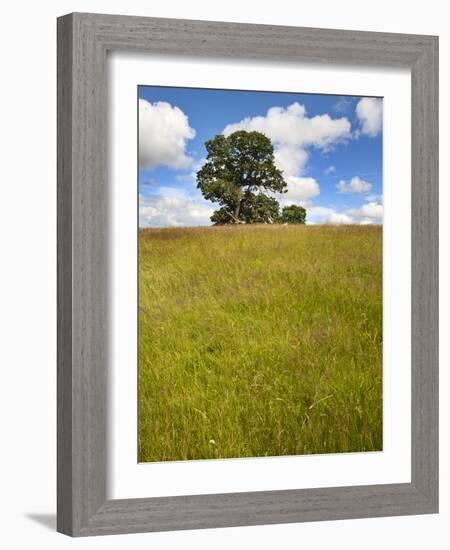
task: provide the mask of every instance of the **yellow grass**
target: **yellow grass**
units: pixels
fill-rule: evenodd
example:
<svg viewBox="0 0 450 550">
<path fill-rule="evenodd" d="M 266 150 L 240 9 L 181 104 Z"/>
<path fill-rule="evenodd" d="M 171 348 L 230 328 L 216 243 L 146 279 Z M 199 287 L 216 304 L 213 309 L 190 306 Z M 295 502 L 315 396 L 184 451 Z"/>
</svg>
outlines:
<svg viewBox="0 0 450 550">
<path fill-rule="evenodd" d="M 153 461 L 369 451 L 382 450 L 382 228 L 373 226 L 259 226 L 158 229 L 140 230 L 139 242 L 139 461 Z"/>
</svg>

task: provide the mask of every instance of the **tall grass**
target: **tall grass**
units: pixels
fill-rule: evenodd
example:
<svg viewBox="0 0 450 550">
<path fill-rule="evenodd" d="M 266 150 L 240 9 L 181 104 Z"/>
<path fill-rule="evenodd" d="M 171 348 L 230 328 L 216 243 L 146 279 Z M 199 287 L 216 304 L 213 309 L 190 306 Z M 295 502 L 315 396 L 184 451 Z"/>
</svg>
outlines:
<svg viewBox="0 0 450 550">
<path fill-rule="evenodd" d="M 155 461 L 369 451 L 382 450 L 382 229 L 374 226 L 288 226 L 279 225 L 140 230 L 139 242 L 139 461 Z"/>
</svg>

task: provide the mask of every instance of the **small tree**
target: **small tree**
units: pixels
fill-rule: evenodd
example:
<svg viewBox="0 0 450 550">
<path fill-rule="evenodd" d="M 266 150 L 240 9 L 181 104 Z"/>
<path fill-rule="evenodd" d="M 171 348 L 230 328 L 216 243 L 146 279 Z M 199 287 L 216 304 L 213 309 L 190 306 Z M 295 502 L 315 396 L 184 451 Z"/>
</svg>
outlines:
<svg viewBox="0 0 450 550">
<path fill-rule="evenodd" d="M 306 211 L 303 207 L 296 205 L 291 205 L 283 207 L 281 218 L 282 223 L 297 224 L 305 224 L 306 218 Z"/>
<path fill-rule="evenodd" d="M 210 220 L 215 224 L 238 223 L 273 223 L 279 220 L 279 206 L 277 200 L 263 193 L 266 191 L 284 193 L 287 185 L 280 170 L 275 166 L 273 145 L 268 137 L 259 132 L 236 131 L 228 136 L 218 135 L 204 144 L 207 150 L 207 161 L 197 174 L 197 185 L 206 199 L 219 204 L 221 208 L 214 212 Z"/>
</svg>

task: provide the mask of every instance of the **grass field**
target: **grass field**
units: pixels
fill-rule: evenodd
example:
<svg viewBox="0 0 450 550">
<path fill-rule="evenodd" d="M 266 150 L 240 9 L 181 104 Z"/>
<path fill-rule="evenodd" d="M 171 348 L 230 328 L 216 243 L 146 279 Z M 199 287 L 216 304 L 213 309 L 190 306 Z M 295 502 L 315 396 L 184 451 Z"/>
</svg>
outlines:
<svg viewBox="0 0 450 550">
<path fill-rule="evenodd" d="M 140 462 L 155 461 L 369 451 L 382 450 L 382 228 L 378 226 L 260 226 L 142 229 L 139 233 L 139 456 Z"/>
</svg>

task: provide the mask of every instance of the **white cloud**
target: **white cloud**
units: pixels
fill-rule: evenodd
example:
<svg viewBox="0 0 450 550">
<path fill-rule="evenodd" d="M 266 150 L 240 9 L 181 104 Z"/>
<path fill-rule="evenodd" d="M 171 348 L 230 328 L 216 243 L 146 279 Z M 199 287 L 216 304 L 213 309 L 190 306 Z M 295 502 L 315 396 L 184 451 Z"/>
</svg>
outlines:
<svg viewBox="0 0 450 550">
<path fill-rule="evenodd" d="M 308 213 L 313 216 L 321 218 L 322 217 L 326 217 L 335 211 L 334 210 L 334 209 L 328 207 L 318 206 L 310 206 L 312 207 L 308 208 Z"/>
<path fill-rule="evenodd" d="M 358 103 L 356 107 L 356 114 L 359 120 L 361 127 L 361 132 L 366 135 L 373 137 L 379 133 L 382 127 L 382 113 L 383 111 L 382 100 L 378 98 L 362 98 Z"/>
<path fill-rule="evenodd" d="M 350 181 L 340 180 L 336 186 L 339 193 L 363 193 L 368 192 L 372 189 L 372 184 L 368 182 L 363 180 L 357 176 L 354 176 Z"/>
<path fill-rule="evenodd" d="M 320 189 L 317 182 L 314 178 L 308 177 L 289 176 L 286 178 L 287 186 L 287 192 L 283 194 L 277 194 L 277 197 L 284 206 L 292 204 L 301 204 L 310 199 L 319 195 L 320 193 Z"/>
<path fill-rule="evenodd" d="M 302 205 L 306 208 L 307 212 L 307 216 L 306 220 L 308 224 L 317 224 L 326 223 L 325 219 L 335 211 L 331 208 L 320 206 L 314 206 L 307 204 Z"/>
<path fill-rule="evenodd" d="M 340 213 L 334 212 L 330 214 L 329 215 L 329 216 L 325 218 L 325 222 L 323 223 L 334 224 L 350 224 L 354 223 L 354 222 L 353 218 L 348 215 L 344 213 Z"/>
<path fill-rule="evenodd" d="M 273 107 L 268 110 L 266 116 L 247 117 L 239 122 L 225 126 L 224 134 L 228 135 L 238 130 L 245 130 L 250 131 L 254 130 L 262 132 L 272 139 L 275 143 L 296 146 L 303 148 L 312 145 L 324 149 L 339 141 L 350 137 L 350 122 L 345 118 L 333 119 L 327 114 L 319 115 L 309 118 L 306 114 L 305 107 L 296 102 L 286 107 Z"/>
<path fill-rule="evenodd" d="M 360 218 L 367 219 L 374 221 L 381 222 L 383 215 L 383 204 L 376 202 L 369 202 L 364 204 L 360 208 L 354 209 L 350 209 L 347 211 L 349 215 Z"/>
<path fill-rule="evenodd" d="M 379 202 L 383 203 L 383 196 L 378 194 L 370 194 L 366 196 L 365 195 L 364 199 L 369 202 Z"/>
<path fill-rule="evenodd" d="M 183 190 L 177 188 L 167 187 L 159 187 L 156 193 L 150 196 L 140 196 L 139 205 L 139 227 L 164 227 L 193 226 L 210 225 L 210 216 L 214 213 L 214 208 L 206 202 L 199 193 L 190 194 Z"/>
<path fill-rule="evenodd" d="M 284 177 L 301 175 L 308 159 L 307 148 L 312 146 L 327 151 L 335 144 L 345 141 L 351 137 L 351 124 L 346 117 L 334 119 L 327 114 L 308 117 L 304 106 L 295 102 L 287 107 L 271 107 L 264 116 L 248 117 L 236 123 L 227 125 L 223 131 L 224 135 L 228 135 L 238 130 L 255 131 L 261 132 L 268 136 L 274 144 L 276 162 L 278 167 L 284 171 Z"/>
<path fill-rule="evenodd" d="M 151 103 L 143 99 L 139 99 L 139 168 L 151 168 L 157 165 L 163 165 L 175 169 L 186 169 L 192 164 L 193 159 L 186 154 L 186 142 L 195 137 L 196 133 L 194 129 L 189 126 L 188 118 L 181 109 L 166 102 L 159 102 Z"/>
<path fill-rule="evenodd" d="M 338 211 L 334 208 L 319 206 L 314 206 L 307 204 L 302 205 L 307 209 L 307 223 L 322 224 L 356 224 L 365 225 L 382 223 L 383 213 L 383 205 L 379 202 L 364 203 L 361 207 L 352 209 L 347 209 L 343 211 Z"/>
<path fill-rule="evenodd" d="M 336 172 L 336 167 L 333 165 L 331 165 L 324 170 L 325 175 L 329 175 L 335 172 Z"/>
<path fill-rule="evenodd" d="M 280 145 L 275 148 L 274 154 L 277 167 L 282 170 L 284 176 L 301 174 L 303 171 L 309 156 L 307 151 L 294 145 Z"/>
<path fill-rule="evenodd" d="M 329 207 L 313 206 L 307 209 L 307 223 L 312 224 L 350 224 L 354 223 L 354 219 L 348 214 L 344 212 L 338 212 L 334 209 Z"/>
</svg>

